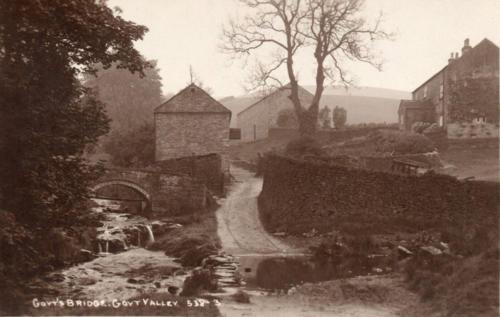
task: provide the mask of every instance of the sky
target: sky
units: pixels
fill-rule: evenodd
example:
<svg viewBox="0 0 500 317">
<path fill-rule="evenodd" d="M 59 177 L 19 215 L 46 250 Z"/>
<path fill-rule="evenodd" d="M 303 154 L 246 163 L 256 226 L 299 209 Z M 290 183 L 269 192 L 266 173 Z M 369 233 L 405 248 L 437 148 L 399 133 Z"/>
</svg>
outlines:
<svg viewBox="0 0 500 317">
<path fill-rule="evenodd" d="M 374 51 L 384 62 L 382 71 L 377 70 L 368 65 L 357 63 L 347 65 L 348 70 L 355 80 L 355 85 L 411 91 L 446 65 L 451 52 L 460 52 L 465 38 L 469 38 L 472 47 L 486 37 L 500 46 L 500 0 L 366 0 L 363 13 L 370 22 L 382 11 L 384 15 L 384 29 L 394 34 L 393 39 L 380 42 L 374 47 Z M 136 47 L 146 58 L 157 60 L 163 85 L 163 94 L 176 93 L 190 82 L 189 70 L 190 64 L 196 75 L 206 86 L 210 87 L 215 97 L 238 96 L 245 93 L 244 87 L 250 71 L 250 66 L 241 60 L 235 60 L 220 50 L 222 27 L 232 18 L 243 17 L 247 12 L 237 0 L 109 0 L 109 7 L 119 6 L 123 10 L 122 17 L 148 27 L 149 31 L 141 41 L 136 42 Z M 306 51 L 295 60 L 299 74 L 299 84 L 311 86 L 314 82 L 314 61 Z"/>
</svg>

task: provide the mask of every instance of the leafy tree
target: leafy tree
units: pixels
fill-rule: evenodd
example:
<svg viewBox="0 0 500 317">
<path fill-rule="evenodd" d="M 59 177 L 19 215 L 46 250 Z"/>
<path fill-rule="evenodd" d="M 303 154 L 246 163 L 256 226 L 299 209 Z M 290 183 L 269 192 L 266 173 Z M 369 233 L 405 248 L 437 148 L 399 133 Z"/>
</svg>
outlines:
<svg viewBox="0 0 500 317">
<path fill-rule="evenodd" d="M 296 115 L 293 109 L 282 109 L 278 114 L 277 120 L 276 123 L 278 127 L 287 128 L 295 128 L 298 126 L 297 119 Z"/>
<path fill-rule="evenodd" d="M 333 111 L 333 120 L 335 128 L 338 129 L 342 128 L 345 126 L 347 118 L 347 111 L 342 107 L 336 106 Z"/>
<path fill-rule="evenodd" d="M 318 120 L 320 125 L 323 129 L 328 129 L 332 127 L 332 124 L 331 111 L 328 106 L 324 106 L 319 112 L 319 116 Z"/>
<path fill-rule="evenodd" d="M 133 46 L 133 42 L 142 38 L 147 29 L 123 19 L 106 6 L 105 1 L 85 0 L 74 1 L 60 0 L 14 1 L 0 0 L 0 154 L 0 198 L 0 208 L 14 211 L 19 219 L 27 223 L 36 223 L 46 225 L 57 225 L 74 205 L 86 197 L 88 185 L 97 172 L 96 167 L 89 166 L 82 156 L 85 148 L 93 143 L 108 130 L 108 122 L 103 105 L 89 89 L 83 87 L 78 79 L 83 72 L 90 73 L 95 72 L 94 64 L 101 63 L 105 69 L 116 63 L 117 67 L 141 73 L 148 65 Z"/>
<path fill-rule="evenodd" d="M 111 120 L 111 132 L 116 131 L 120 133 L 125 133 L 136 129 L 145 124 L 153 122 L 153 110 L 162 102 L 161 79 L 158 68 L 156 68 L 156 61 L 149 61 L 152 67 L 145 70 L 143 76 L 137 73 L 131 73 L 125 69 L 119 68 L 114 65 L 108 69 L 104 69 L 102 65 L 96 65 L 97 75 L 85 74 L 84 85 L 87 87 L 94 88 L 97 92 L 98 97 L 106 106 L 106 112 Z"/>
<path fill-rule="evenodd" d="M 265 62 L 259 60 L 251 78 L 255 89 L 271 85 L 284 86 L 279 72 L 284 71 L 290 84 L 290 97 L 299 122 L 299 129 L 302 135 L 311 134 L 316 131 L 320 100 L 323 93 L 325 79 L 338 80 L 347 85 L 351 82 L 346 73 L 344 61 L 351 60 L 363 62 L 380 68 L 380 64 L 372 54 L 370 45 L 376 40 L 386 38 L 390 36 L 380 28 L 381 16 L 371 25 L 361 15 L 363 0 L 241 0 L 248 8 L 249 14 L 245 19 L 233 20 L 223 31 L 223 50 L 236 56 L 246 58 L 254 53 L 262 56 L 262 52 L 271 54 Z M 304 49 L 310 53 L 316 67 L 316 87 L 312 101 L 309 105 L 303 105 L 299 98 L 298 80 L 294 62 L 295 55 Z"/>
<path fill-rule="evenodd" d="M 150 123 L 147 123 L 135 129 L 127 132 L 114 131 L 104 145 L 104 149 L 111 157 L 111 163 L 116 166 L 125 167 L 145 167 L 154 163 L 155 148 L 154 131 L 154 125 Z"/>
</svg>

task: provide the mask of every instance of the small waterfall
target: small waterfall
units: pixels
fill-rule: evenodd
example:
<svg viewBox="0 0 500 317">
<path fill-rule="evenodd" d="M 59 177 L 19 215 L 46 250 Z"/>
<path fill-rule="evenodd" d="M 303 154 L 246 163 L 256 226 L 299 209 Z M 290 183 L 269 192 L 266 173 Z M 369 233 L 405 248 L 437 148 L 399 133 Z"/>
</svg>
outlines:
<svg viewBox="0 0 500 317">
<path fill-rule="evenodd" d="M 109 242 L 110 241 L 106 240 L 106 253 L 109 253 Z"/>
<path fill-rule="evenodd" d="M 101 243 L 102 242 L 98 241 L 98 253 L 101 254 L 102 252 L 102 248 Z"/>
<path fill-rule="evenodd" d="M 121 240 L 123 244 L 124 250 L 128 250 L 128 247 L 125 240 Z"/>
<path fill-rule="evenodd" d="M 148 232 L 148 235 L 149 241 L 147 242 L 151 243 L 155 242 L 155 240 L 151 225 L 146 225 L 146 228 Z"/>
<path fill-rule="evenodd" d="M 138 228 L 137 235 L 138 236 L 137 241 L 138 241 L 137 244 L 138 247 L 141 247 L 141 242 L 140 237 L 141 233 L 139 229 Z"/>
</svg>

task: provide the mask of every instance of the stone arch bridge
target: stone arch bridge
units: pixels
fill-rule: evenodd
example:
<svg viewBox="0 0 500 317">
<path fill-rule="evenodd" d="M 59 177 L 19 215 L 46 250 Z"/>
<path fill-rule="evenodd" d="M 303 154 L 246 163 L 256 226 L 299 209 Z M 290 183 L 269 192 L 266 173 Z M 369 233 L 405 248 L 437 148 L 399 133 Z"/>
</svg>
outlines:
<svg viewBox="0 0 500 317">
<path fill-rule="evenodd" d="M 208 193 L 205 185 L 195 178 L 181 174 L 176 174 L 155 169 L 108 169 L 104 175 L 94 182 L 91 186 L 92 197 L 97 198 L 109 198 L 107 197 L 99 197 L 98 190 L 109 186 L 123 186 L 131 189 L 137 193 L 142 197 L 142 210 L 145 212 L 151 212 L 157 214 L 167 214 L 171 215 L 198 209 L 202 209 L 206 207 Z"/>
</svg>

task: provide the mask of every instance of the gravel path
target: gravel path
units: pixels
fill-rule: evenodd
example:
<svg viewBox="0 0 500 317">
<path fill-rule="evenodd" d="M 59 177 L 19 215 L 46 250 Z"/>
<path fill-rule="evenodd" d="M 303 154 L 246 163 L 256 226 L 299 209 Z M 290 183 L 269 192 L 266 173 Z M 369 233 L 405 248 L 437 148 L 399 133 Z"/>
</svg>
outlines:
<svg viewBox="0 0 500 317">
<path fill-rule="evenodd" d="M 274 254 L 279 255 L 297 253 L 297 251 L 288 246 L 266 232 L 260 221 L 257 204 L 257 199 L 262 187 L 262 179 L 254 176 L 253 173 L 233 165 L 231 168 L 231 174 L 235 178 L 226 198 L 219 201 L 221 206 L 217 212 L 218 230 L 218 234 L 221 240 L 223 249 L 228 253 L 233 255 L 264 254 Z"/>
</svg>

